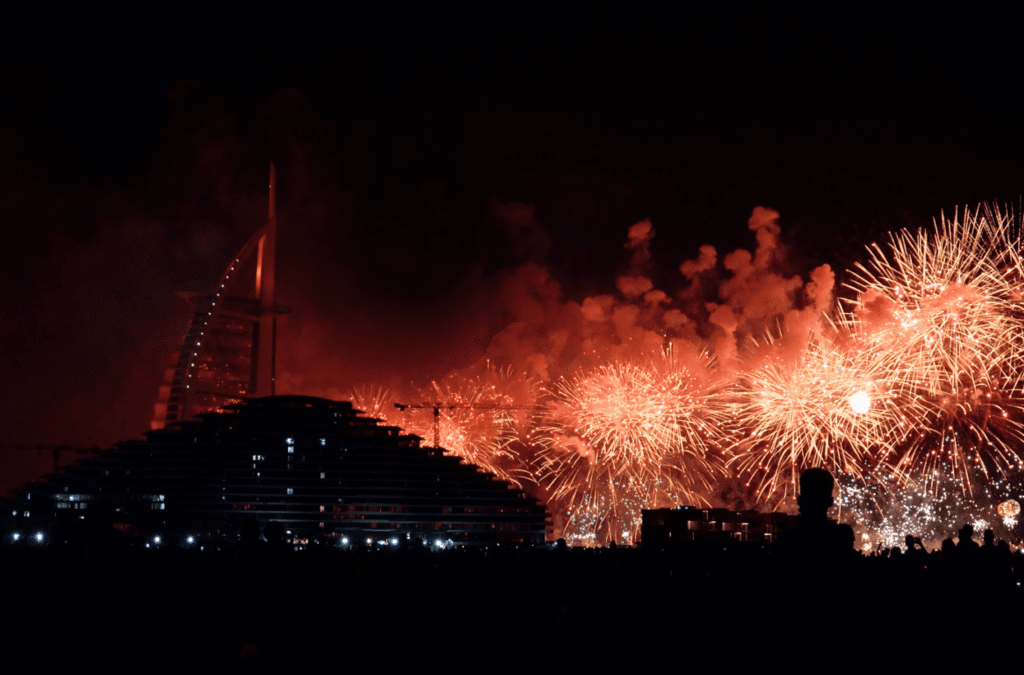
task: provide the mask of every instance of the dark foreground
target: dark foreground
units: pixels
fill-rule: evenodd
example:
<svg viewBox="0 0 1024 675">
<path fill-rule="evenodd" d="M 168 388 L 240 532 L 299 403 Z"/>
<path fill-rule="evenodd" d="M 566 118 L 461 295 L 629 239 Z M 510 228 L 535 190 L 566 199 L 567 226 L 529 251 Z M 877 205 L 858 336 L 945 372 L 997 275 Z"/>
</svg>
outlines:
<svg viewBox="0 0 1024 675">
<path fill-rule="evenodd" d="M 148 670 L 176 667 L 218 671 L 351 669 L 498 672 L 565 672 L 626 670 L 632 672 L 762 672 L 768 670 L 843 672 L 949 671 L 958 663 L 980 665 L 1016 655 L 1021 629 L 1020 557 L 989 564 L 973 551 L 961 559 L 956 552 L 893 557 L 852 556 L 842 560 L 791 560 L 763 545 L 696 543 L 670 552 L 634 549 L 572 550 L 537 549 L 433 550 L 420 548 L 345 550 L 314 547 L 305 551 L 248 542 L 219 550 L 143 545 L 112 540 L 102 545 L 8 545 L 3 549 L 2 603 L 13 627 L 5 631 L 6 653 L 42 667 L 122 664 Z"/>
</svg>

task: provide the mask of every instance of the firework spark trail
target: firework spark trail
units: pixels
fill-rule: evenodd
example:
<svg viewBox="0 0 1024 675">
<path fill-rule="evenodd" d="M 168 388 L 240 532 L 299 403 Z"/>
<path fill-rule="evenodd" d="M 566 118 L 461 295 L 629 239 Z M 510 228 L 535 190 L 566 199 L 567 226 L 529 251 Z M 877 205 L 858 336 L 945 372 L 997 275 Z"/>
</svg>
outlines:
<svg viewBox="0 0 1024 675">
<path fill-rule="evenodd" d="M 807 467 L 816 466 L 861 477 L 872 471 L 885 470 L 897 447 L 916 427 L 917 416 L 925 411 L 906 406 L 890 391 L 880 359 L 873 357 L 873 351 L 857 348 L 841 348 L 819 334 L 812 337 L 796 362 L 773 355 L 744 378 L 743 396 L 737 404 L 737 417 L 744 428 L 749 429 L 735 447 L 729 462 L 756 490 L 760 501 L 778 503 L 794 496 L 800 472 Z"/>
<path fill-rule="evenodd" d="M 883 473 L 862 478 L 844 474 L 837 474 L 838 498 L 842 519 L 862 531 L 861 547 L 866 548 L 902 546 L 907 534 L 920 537 L 927 548 L 938 548 L 944 539 L 954 536 L 964 523 L 974 524 L 976 534 L 980 535 L 987 528 L 993 529 L 997 535 L 1019 547 L 1022 543 L 1014 518 L 1002 514 L 1015 514 L 1010 504 L 1018 504 L 1007 496 L 1019 490 L 1020 474 L 984 482 L 973 495 L 964 494 L 959 479 L 948 464 L 935 467 L 927 481 L 898 481 L 893 476 Z"/>
<path fill-rule="evenodd" d="M 544 447 L 541 466 L 542 485 L 551 492 L 551 500 L 567 513 L 564 532 L 578 543 L 631 542 L 638 535 L 641 509 L 654 507 L 659 503 L 706 502 L 714 479 L 722 475 L 719 434 L 726 428 L 727 411 L 720 396 L 707 390 L 693 372 L 679 364 L 671 347 L 655 360 L 643 363 L 611 363 L 556 383 L 550 414 L 539 431 Z"/>
<path fill-rule="evenodd" d="M 964 382 L 1002 372 L 1004 368 L 1019 370 L 1019 356 L 1007 361 L 1004 345 L 1019 333 L 1019 320 L 1015 315 L 1014 286 L 1002 263 L 1002 252 L 1012 248 L 1005 239 L 1005 227 L 990 226 L 988 220 L 968 213 L 963 220 L 941 220 L 934 233 L 922 230 L 915 233 L 904 230 L 890 237 L 888 256 L 877 244 L 869 247 L 870 259 L 866 266 L 858 264 L 847 287 L 857 294 L 856 310 L 864 335 L 896 360 L 895 366 L 907 384 L 934 396 L 955 393 Z"/>
<path fill-rule="evenodd" d="M 650 283 L 642 268 L 650 255 L 635 256 L 629 273 L 616 281 L 622 297 L 600 296 L 559 306 L 545 273 L 526 274 L 522 279 L 541 284 L 547 305 L 530 304 L 535 313 L 502 336 L 505 370 L 488 360 L 419 391 L 419 398 L 440 406 L 440 443 L 457 455 L 545 498 L 568 540 L 580 544 L 628 543 L 637 536 L 641 509 L 674 504 L 708 504 L 729 470 L 753 488 L 754 506 L 776 506 L 793 496 L 799 471 L 820 465 L 843 477 L 848 495 L 872 495 L 871 503 L 908 527 L 925 527 L 925 501 L 959 486 L 965 501 L 1022 468 L 1018 448 L 1024 447 L 1024 254 L 1019 223 L 1005 212 L 978 209 L 938 221 L 933 228 L 892 234 L 887 245 L 868 246 L 868 259 L 849 273 L 844 306 L 833 301 L 834 276 L 827 265 L 814 270 L 807 285 L 771 266 L 780 253 L 772 211 L 756 209 L 750 227 L 758 232 L 758 254 L 736 251 L 721 260 L 727 276 L 715 284 L 701 275 L 716 275 L 717 256 L 711 248 L 680 268 L 697 293 L 711 288 L 719 296 L 679 295 L 682 306 Z M 434 434 L 431 409 L 395 414 L 384 390 L 357 395 L 358 407 L 429 439 Z M 631 248 L 646 251 L 654 231 L 646 221 L 630 229 Z M 686 355 L 715 351 L 720 363 L 699 355 L 684 365 L 670 344 L 674 341 Z M 954 511 L 968 512 L 967 503 L 944 497 Z M 896 525 L 874 522 L 893 539 Z M 755 341 L 772 324 L 780 328 Z"/>
<path fill-rule="evenodd" d="M 948 463 L 966 492 L 971 490 L 970 468 L 1001 472 L 1021 462 L 1016 450 L 1024 441 L 1024 402 L 1021 385 L 1024 326 L 1021 316 L 1019 250 L 1009 218 L 997 211 L 985 215 L 978 209 L 936 224 L 934 231 L 900 232 L 890 237 L 888 256 L 875 244 L 868 264 L 858 266 L 848 287 L 858 295 L 854 311 L 861 340 L 886 358 L 891 390 L 900 399 L 918 407 L 917 434 L 903 447 L 903 457 L 896 465 L 898 475 L 909 479 L 932 476 L 937 463 Z"/>
<path fill-rule="evenodd" d="M 439 431 L 440 443 L 447 453 L 458 456 L 488 472 L 519 487 L 534 481 L 527 459 L 520 454 L 523 439 L 529 435 L 535 425 L 534 417 L 539 411 L 537 404 L 537 386 L 523 373 L 515 373 L 509 368 L 499 369 L 487 364 L 482 374 L 468 377 L 461 374 L 450 376 L 439 382 L 432 382 L 429 388 L 420 391 L 419 398 L 439 407 Z M 424 438 L 432 438 L 434 421 L 432 406 L 408 410 L 402 422 L 405 429 Z"/>
<path fill-rule="evenodd" d="M 394 416 L 393 400 L 390 391 L 382 386 L 362 386 L 354 388 L 351 392 L 350 398 L 354 408 L 362 411 L 369 417 L 382 420 L 385 424 L 389 424 L 389 418 Z"/>
</svg>

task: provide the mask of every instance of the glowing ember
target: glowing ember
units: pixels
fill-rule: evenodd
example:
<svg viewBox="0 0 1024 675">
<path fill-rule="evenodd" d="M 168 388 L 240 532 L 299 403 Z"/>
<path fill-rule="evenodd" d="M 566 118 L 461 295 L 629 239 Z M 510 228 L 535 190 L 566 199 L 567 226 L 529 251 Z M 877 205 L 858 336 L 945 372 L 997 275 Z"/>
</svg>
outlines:
<svg viewBox="0 0 1024 675">
<path fill-rule="evenodd" d="M 1021 511 L 1021 505 L 1017 500 L 1011 499 L 1007 499 L 999 504 L 997 507 L 997 514 L 1003 518 L 1012 518 L 1018 516 Z"/>
</svg>

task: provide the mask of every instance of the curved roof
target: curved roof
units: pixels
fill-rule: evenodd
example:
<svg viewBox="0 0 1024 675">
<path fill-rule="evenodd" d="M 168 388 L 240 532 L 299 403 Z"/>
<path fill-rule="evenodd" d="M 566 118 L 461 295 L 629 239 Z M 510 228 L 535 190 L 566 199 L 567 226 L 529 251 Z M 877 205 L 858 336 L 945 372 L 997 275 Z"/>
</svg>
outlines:
<svg viewBox="0 0 1024 675">
<path fill-rule="evenodd" d="M 297 537 L 380 537 L 401 534 L 429 539 L 440 537 L 468 544 L 543 542 L 549 524 L 545 507 L 510 484 L 436 448 L 420 448 L 420 439 L 360 414 L 349 402 L 302 396 L 274 396 L 249 400 L 147 434 L 147 441 L 132 441 L 20 490 L 6 506 L 16 519 L 41 526 L 60 518 L 88 515 L 97 501 L 120 509 L 121 516 L 143 532 L 170 531 L 211 539 L 234 536 L 242 519 L 253 516 L 265 522 L 279 521 Z"/>
</svg>

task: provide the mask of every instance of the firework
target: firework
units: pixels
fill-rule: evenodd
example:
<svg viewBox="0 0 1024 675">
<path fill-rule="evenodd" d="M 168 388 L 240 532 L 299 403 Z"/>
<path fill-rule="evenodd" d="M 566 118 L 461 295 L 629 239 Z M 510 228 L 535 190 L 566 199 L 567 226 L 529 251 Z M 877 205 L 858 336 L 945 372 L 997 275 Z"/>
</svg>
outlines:
<svg viewBox="0 0 1024 675">
<path fill-rule="evenodd" d="M 754 507 L 775 507 L 792 502 L 800 472 L 812 466 L 826 467 L 841 479 L 843 511 L 872 532 L 871 541 L 892 546 L 907 532 L 936 538 L 969 521 L 997 522 L 992 495 L 1009 498 L 1008 477 L 1024 475 L 1019 449 L 1024 446 L 1024 250 L 1017 222 L 1007 212 L 981 208 L 940 219 L 933 228 L 894 233 L 885 244 L 869 246 L 867 259 L 849 273 L 846 304 L 831 306 L 832 274 L 813 276 L 805 288 L 803 307 L 793 294 L 800 284 L 767 271 L 772 256 L 733 256 L 726 266 L 735 275 L 720 302 L 688 314 L 661 290 L 622 300 L 602 295 L 558 314 L 560 322 L 581 313 L 585 323 L 577 332 L 560 327 L 522 352 L 544 364 L 569 375 L 540 382 L 510 368 L 483 367 L 455 373 L 420 390 L 403 413 L 396 413 L 386 389 L 356 392 L 356 407 L 428 439 L 437 435 L 444 449 L 545 499 L 566 539 L 575 544 L 632 543 L 638 534 L 642 509 L 677 504 L 709 505 L 723 478 L 745 482 Z M 763 307 L 779 307 L 776 317 L 788 330 L 753 342 L 749 332 L 771 319 Z M 669 335 L 687 335 L 686 361 L 671 347 L 659 352 Z M 722 369 L 703 351 L 702 335 L 728 356 Z M 788 310 L 802 318 L 789 323 Z"/>
<path fill-rule="evenodd" d="M 1024 327 L 1022 320 L 1019 253 L 1008 218 L 995 210 L 983 216 L 980 209 L 937 223 L 934 231 L 900 232 L 891 236 L 887 253 L 877 245 L 869 248 L 870 260 L 856 269 L 849 287 L 858 296 L 853 310 L 862 347 L 882 356 L 891 393 L 915 411 L 917 434 L 908 436 L 897 471 L 905 477 L 932 477 L 937 463 L 949 463 L 965 491 L 971 491 L 970 470 L 1004 471 L 1021 462 L 1015 449 L 1023 442 L 1021 381 Z"/>
<path fill-rule="evenodd" d="M 728 413 L 721 393 L 713 392 L 697 370 L 681 364 L 670 347 L 658 358 L 642 363 L 611 363 L 557 382 L 548 416 L 539 432 L 545 446 L 542 457 L 542 483 L 564 516 L 566 538 L 577 543 L 601 544 L 612 540 L 630 544 L 639 532 L 641 510 L 663 503 L 706 503 L 714 480 L 722 474 L 721 439 Z"/>
<path fill-rule="evenodd" d="M 530 378 L 509 368 L 499 369 L 487 364 L 482 373 L 475 376 L 454 374 L 420 392 L 418 397 L 430 403 L 411 405 L 401 421 L 407 431 L 428 438 L 433 438 L 435 419 L 433 413 L 436 406 L 439 443 L 446 453 L 457 456 L 478 467 L 520 487 L 533 481 L 533 475 L 526 460 L 520 454 L 523 439 L 529 436 L 534 426 L 534 417 L 538 412 L 536 387 Z"/>
<path fill-rule="evenodd" d="M 944 539 L 954 537 L 964 523 L 972 524 L 978 534 L 991 527 L 999 537 L 1020 546 L 1021 539 L 1012 505 L 1017 500 L 1007 499 L 1008 493 L 1019 494 L 1019 480 L 998 479 L 985 484 L 972 494 L 965 494 L 961 488 L 961 480 L 947 464 L 934 469 L 928 480 L 896 480 L 893 476 L 882 473 L 865 477 L 857 477 L 846 474 L 838 474 L 837 517 L 862 532 L 863 548 L 902 546 L 906 535 L 920 537 L 927 548 L 938 548 Z"/>
<path fill-rule="evenodd" d="M 353 389 L 351 393 L 351 401 L 355 409 L 362 411 L 369 417 L 383 421 L 385 424 L 389 423 L 389 416 L 394 418 L 394 410 L 392 396 L 387 388 L 380 386 L 361 386 Z"/>
<path fill-rule="evenodd" d="M 908 386 L 934 397 L 956 392 L 959 388 L 1020 369 L 1020 356 L 1005 349 L 1006 344 L 1019 344 L 1020 320 L 1017 311 L 1018 284 L 1009 272 L 1005 252 L 1012 249 L 1005 225 L 968 212 L 963 219 L 941 220 L 933 230 L 901 231 L 890 237 L 887 254 L 879 245 L 869 246 L 869 263 L 857 265 L 848 286 L 857 296 L 855 309 L 862 337 L 892 357 L 893 367 Z"/>
<path fill-rule="evenodd" d="M 1016 525 L 1017 521 L 1017 517 L 1020 513 L 1021 509 L 1020 504 L 1017 500 L 1012 499 L 1008 499 L 998 504 L 997 509 L 997 515 L 1001 517 L 1005 526 L 1012 527 Z"/>
<path fill-rule="evenodd" d="M 844 473 L 863 479 L 866 474 L 887 467 L 901 441 L 916 431 L 916 422 L 922 411 L 906 405 L 891 391 L 884 360 L 855 340 L 847 339 L 845 347 L 818 330 L 796 358 L 785 358 L 773 350 L 759 367 L 750 371 L 743 381 L 743 395 L 737 403 L 737 417 L 746 432 L 734 448 L 728 463 L 747 478 L 747 484 L 755 488 L 760 502 L 772 501 L 776 505 L 794 496 L 800 471 L 812 466 L 826 468 L 835 474 Z M 837 333 L 834 326 L 828 333 Z"/>
</svg>

